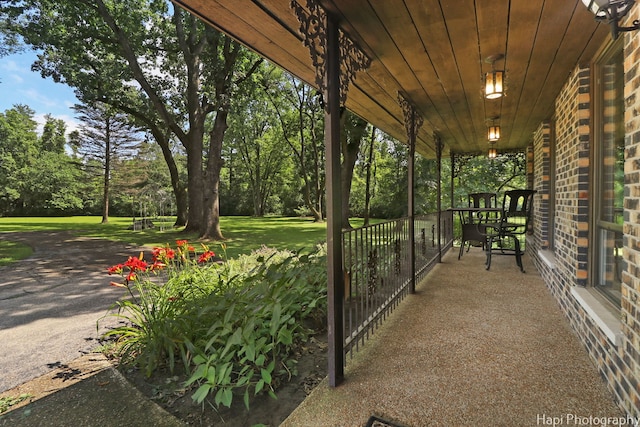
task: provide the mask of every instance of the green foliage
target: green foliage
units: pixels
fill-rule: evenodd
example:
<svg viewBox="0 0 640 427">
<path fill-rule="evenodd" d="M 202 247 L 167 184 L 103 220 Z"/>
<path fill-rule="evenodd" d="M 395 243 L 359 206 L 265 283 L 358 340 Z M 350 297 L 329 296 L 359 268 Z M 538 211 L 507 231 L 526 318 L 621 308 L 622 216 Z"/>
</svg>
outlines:
<svg viewBox="0 0 640 427">
<path fill-rule="evenodd" d="M 34 160 L 30 167 L 25 169 L 19 175 L 23 183 L 20 200 L 22 204 L 13 214 L 33 215 L 42 214 L 56 215 L 81 212 L 83 205 L 82 195 L 79 187 L 81 172 L 66 153 L 42 152 Z"/>
<path fill-rule="evenodd" d="M 23 401 L 33 397 L 31 394 L 22 394 L 18 396 L 12 396 L 0 397 L 0 414 L 1 414 L 9 410 L 9 408 Z"/>
<path fill-rule="evenodd" d="M 457 158 L 459 172 L 454 183 L 455 194 L 454 206 L 463 206 L 467 204 L 467 194 L 477 192 L 494 192 L 499 194 L 498 203 L 502 203 L 502 193 L 506 190 L 522 188 L 526 188 L 526 159 L 524 153 L 502 154 L 494 159 L 488 159 L 485 155 L 469 157 Z"/>
<path fill-rule="evenodd" d="M 275 388 L 282 377 L 290 378 L 294 371 L 295 361 L 291 356 L 292 347 L 306 338 L 308 330 L 304 325 L 306 320 L 324 316 L 325 309 L 324 258 L 318 255 L 300 257 L 276 252 L 267 258 L 257 252 L 255 262 L 263 262 L 240 280 L 238 285 L 230 287 L 223 295 L 212 294 L 202 307 L 198 317 L 206 320 L 198 342 L 193 343 L 195 369 L 187 383 L 200 385 L 192 397 L 199 403 L 212 396 L 215 405 L 230 406 L 236 389 L 242 391 L 245 405 L 249 405 L 250 396 L 265 391 L 273 396 Z"/>
<path fill-rule="evenodd" d="M 22 105 L 18 105 L 0 114 L 0 166 L 0 213 L 10 212 L 17 205 L 20 198 L 23 186 L 21 176 L 31 163 L 36 154 L 37 138 L 36 130 L 37 124 L 33 118 L 35 112 L 28 107 Z"/>
<path fill-rule="evenodd" d="M 265 248 L 230 262 L 210 262 L 212 258 L 203 261 L 206 254 L 213 255 L 205 246 L 199 253 L 182 240 L 175 250 L 168 247 L 155 249 L 154 264 L 149 265 L 140 258 L 131 258 L 125 263 L 114 267 L 109 271 L 122 274 L 125 283 L 112 283 L 127 288 L 129 297 L 118 302 L 118 312 L 114 315 L 126 321 L 125 325 L 110 330 L 104 336 L 117 338 L 117 353 L 124 363 L 137 364 L 149 375 L 161 365 L 173 370 L 177 359 L 181 360 L 190 376 L 186 385 L 198 385 L 193 397 L 198 403 L 211 400 L 214 405 L 230 406 L 237 389 L 243 393 L 244 402 L 248 407 L 250 396 L 264 392 L 272 395 L 279 382 L 290 378 L 295 372 L 295 361 L 291 355 L 295 346 L 306 338 L 311 326 L 317 325 L 324 319 L 326 311 L 326 262 L 322 247 L 307 256 Z M 148 274 L 162 272 L 151 279 Z"/>
<path fill-rule="evenodd" d="M 63 121 L 47 116 L 42 137 L 36 135 L 36 123 L 33 119 L 34 112 L 27 107 L 18 105 L 0 115 L 0 180 L 0 214 L 9 215 L 32 215 L 37 214 L 58 215 L 62 213 L 72 213 L 80 211 L 83 205 L 79 184 L 82 180 L 78 166 L 64 151 L 64 135 L 65 125 Z"/>
</svg>

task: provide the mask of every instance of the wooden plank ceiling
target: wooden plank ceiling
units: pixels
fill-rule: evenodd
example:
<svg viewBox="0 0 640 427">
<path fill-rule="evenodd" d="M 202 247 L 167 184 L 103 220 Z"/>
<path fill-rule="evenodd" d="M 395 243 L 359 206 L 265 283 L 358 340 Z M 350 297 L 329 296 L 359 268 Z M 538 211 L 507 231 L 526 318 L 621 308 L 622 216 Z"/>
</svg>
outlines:
<svg viewBox="0 0 640 427">
<path fill-rule="evenodd" d="M 349 89 L 347 108 L 401 141 L 407 140 L 397 93 L 405 93 L 425 120 L 418 136 L 417 152 L 431 159 L 435 155 L 434 133 L 445 143 L 445 153 L 476 154 L 488 150 L 487 128 L 492 117 L 501 128 L 502 136 L 495 146 L 499 152 L 522 150 L 531 142 L 531 135 L 542 121 L 550 119 L 557 94 L 577 64 L 587 64 L 609 37 L 608 26 L 597 23 L 579 0 L 321 0 L 325 9 L 339 18 L 341 27 L 372 60 L 370 68 L 359 74 Z M 299 24 L 288 0 L 172 0 L 264 57 L 314 86 L 315 71 L 299 30 Z M 505 70 L 506 96 L 492 100 L 485 99 L 482 92 L 483 76 L 493 66 L 485 59 L 497 55 L 503 55 L 494 68 Z M 297 0 L 305 8 L 307 0 Z"/>
</svg>

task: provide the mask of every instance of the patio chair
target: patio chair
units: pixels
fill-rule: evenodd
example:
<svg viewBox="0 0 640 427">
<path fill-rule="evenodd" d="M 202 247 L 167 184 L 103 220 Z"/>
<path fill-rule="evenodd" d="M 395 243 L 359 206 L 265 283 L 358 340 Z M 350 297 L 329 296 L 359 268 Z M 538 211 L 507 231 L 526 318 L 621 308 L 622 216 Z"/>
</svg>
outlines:
<svg viewBox="0 0 640 427">
<path fill-rule="evenodd" d="M 514 255 L 518 266 L 523 273 L 525 273 L 522 262 L 523 251 L 520 240 L 528 231 L 532 213 L 533 197 L 536 191 L 534 190 L 512 190 L 505 192 L 500 220 L 495 223 L 490 223 L 486 224 L 485 229 L 487 233 L 487 244 L 486 251 L 487 255 L 486 264 L 486 269 L 489 270 L 491 265 L 491 258 L 494 253 Z M 509 242 L 513 242 L 513 247 L 509 246 Z"/>
<path fill-rule="evenodd" d="M 488 221 L 495 221 L 496 217 L 492 218 L 489 213 L 467 212 L 460 211 L 461 229 L 461 238 L 460 249 L 458 259 L 460 259 L 463 254 L 466 245 L 468 251 L 472 245 L 481 246 L 484 250 L 486 241 L 486 232 L 484 228 L 484 223 Z M 468 206 L 471 208 L 497 208 L 497 197 L 495 193 L 481 192 L 479 193 L 472 193 L 468 195 Z"/>
</svg>

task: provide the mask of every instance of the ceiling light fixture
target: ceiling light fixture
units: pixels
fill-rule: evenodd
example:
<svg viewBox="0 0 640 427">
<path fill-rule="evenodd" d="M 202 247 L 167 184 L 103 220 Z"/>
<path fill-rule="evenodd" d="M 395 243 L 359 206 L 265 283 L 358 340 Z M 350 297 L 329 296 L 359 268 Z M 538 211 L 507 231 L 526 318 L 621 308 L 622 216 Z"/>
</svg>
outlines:
<svg viewBox="0 0 640 427">
<path fill-rule="evenodd" d="M 640 21 L 636 20 L 633 21 L 633 26 L 629 27 L 619 27 L 618 24 L 619 20 L 626 16 L 630 9 L 635 4 L 635 0 L 582 0 L 583 4 L 595 15 L 595 19 L 598 21 L 608 22 L 611 27 L 611 33 L 613 40 L 617 39 L 620 31 L 634 31 L 640 29 Z"/>
<path fill-rule="evenodd" d="M 500 134 L 500 126 L 498 125 L 493 125 L 488 128 L 488 139 L 490 142 L 494 142 L 499 140 L 501 135 Z"/>
<path fill-rule="evenodd" d="M 497 150 L 493 145 L 489 148 L 488 153 L 488 158 L 491 159 L 495 159 L 497 156 Z"/>
<path fill-rule="evenodd" d="M 495 70 L 495 62 L 504 58 L 503 54 L 496 54 L 498 55 L 493 55 L 485 59 L 485 63 L 491 63 L 492 69 L 491 71 L 485 74 L 485 79 L 484 96 L 488 99 L 495 99 L 504 95 L 504 70 Z"/>
<path fill-rule="evenodd" d="M 499 117 L 492 117 L 486 121 L 490 122 L 490 124 L 488 128 L 487 138 L 489 142 L 495 142 L 499 140 L 501 136 L 501 130 L 500 126 L 495 124 L 495 121 L 499 119 Z"/>
</svg>

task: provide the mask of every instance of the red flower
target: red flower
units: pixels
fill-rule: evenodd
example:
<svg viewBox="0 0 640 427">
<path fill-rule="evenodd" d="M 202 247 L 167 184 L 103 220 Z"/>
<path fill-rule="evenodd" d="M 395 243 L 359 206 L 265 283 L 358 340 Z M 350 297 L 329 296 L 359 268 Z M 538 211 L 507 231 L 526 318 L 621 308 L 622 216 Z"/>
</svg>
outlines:
<svg viewBox="0 0 640 427">
<path fill-rule="evenodd" d="M 152 259 L 154 262 L 161 258 L 163 256 L 165 249 L 161 247 L 154 247 L 152 251 Z"/>
<path fill-rule="evenodd" d="M 186 240 L 176 240 L 176 242 L 177 246 L 182 247 L 182 246 L 186 246 L 188 243 L 188 241 Z"/>
<path fill-rule="evenodd" d="M 203 263 L 209 261 L 210 259 L 211 258 L 215 256 L 215 253 L 212 251 L 208 250 L 201 254 L 198 260 L 198 263 Z"/>
<path fill-rule="evenodd" d="M 108 273 L 109 275 L 114 274 L 121 274 L 124 266 L 123 264 L 118 264 L 109 268 L 108 269 Z"/>
<path fill-rule="evenodd" d="M 129 268 L 132 272 L 138 271 L 142 271 L 142 272 L 146 271 L 148 266 L 146 262 L 142 260 L 142 254 L 139 258 L 135 257 L 129 257 L 127 261 L 125 262 L 124 266 Z"/>
<path fill-rule="evenodd" d="M 159 247 L 155 247 L 152 252 L 152 259 L 154 262 L 159 261 L 166 262 L 175 258 L 175 252 L 173 249 L 166 247 L 167 248 Z"/>
</svg>

